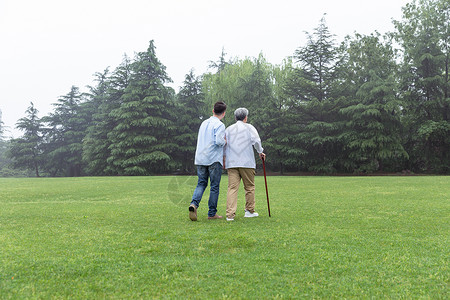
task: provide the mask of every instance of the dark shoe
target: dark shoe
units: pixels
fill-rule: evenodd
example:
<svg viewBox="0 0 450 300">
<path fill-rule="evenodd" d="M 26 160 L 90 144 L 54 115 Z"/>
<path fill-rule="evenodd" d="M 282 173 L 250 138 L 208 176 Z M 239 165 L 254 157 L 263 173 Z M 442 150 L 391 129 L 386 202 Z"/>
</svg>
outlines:
<svg viewBox="0 0 450 300">
<path fill-rule="evenodd" d="M 191 204 L 189 207 L 189 218 L 193 221 L 197 221 L 197 207 L 195 205 Z"/>
<path fill-rule="evenodd" d="M 223 217 L 216 214 L 216 215 L 212 217 L 208 217 L 208 219 L 222 219 Z"/>
</svg>

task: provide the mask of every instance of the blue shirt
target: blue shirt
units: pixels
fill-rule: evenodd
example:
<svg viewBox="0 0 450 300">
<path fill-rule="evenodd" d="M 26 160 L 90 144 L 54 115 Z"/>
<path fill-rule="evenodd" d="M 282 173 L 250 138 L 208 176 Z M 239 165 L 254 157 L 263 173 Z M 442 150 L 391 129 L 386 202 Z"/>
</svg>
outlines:
<svg viewBox="0 0 450 300">
<path fill-rule="evenodd" d="M 197 145 L 195 157 L 195 165 L 209 166 L 216 162 L 223 163 L 223 147 L 226 143 L 225 138 L 225 126 L 216 116 L 211 116 L 210 118 L 202 122 L 198 134 Z"/>
</svg>

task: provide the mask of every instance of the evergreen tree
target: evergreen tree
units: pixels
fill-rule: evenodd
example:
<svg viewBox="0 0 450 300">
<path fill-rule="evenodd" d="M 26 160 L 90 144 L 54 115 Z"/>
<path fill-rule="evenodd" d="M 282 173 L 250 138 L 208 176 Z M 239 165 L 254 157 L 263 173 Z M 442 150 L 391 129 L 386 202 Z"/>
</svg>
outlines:
<svg viewBox="0 0 450 300">
<path fill-rule="evenodd" d="M 26 111 L 27 116 L 19 120 L 16 125 L 16 128 L 23 131 L 23 136 L 16 139 L 11 139 L 10 143 L 10 147 L 8 155 L 12 160 L 13 168 L 30 170 L 34 172 L 36 177 L 40 177 L 40 173 L 39 170 L 42 163 L 42 153 L 41 146 L 43 142 L 42 131 L 42 123 L 38 116 L 38 111 L 32 102 Z"/>
<path fill-rule="evenodd" d="M 296 50 L 294 56 L 299 66 L 297 70 L 297 79 L 294 86 L 289 86 L 291 93 L 296 96 L 301 101 L 317 101 L 321 102 L 333 97 L 333 85 L 336 78 L 336 74 L 335 70 L 337 59 L 337 49 L 334 44 L 334 36 L 330 33 L 325 21 L 325 16 L 320 20 L 319 27 L 315 28 L 313 35 L 307 32 L 307 45 Z"/>
<path fill-rule="evenodd" d="M 402 167 L 399 163 L 402 159 L 406 160 L 408 156 L 402 145 L 401 132 L 401 104 L 396 94 L 397 89 L 395 76 L 397 67 L 395 60 L 395 53 L 389 40 L 382 42 L 380 34 L 376 33 L 369 36 L 362 36 L 358 34 L 346 47 L 348 56 L 342 67 L 348 73 L 342 85 L 351 93 L 347 99 L 348 106 L 339 111 L 345 116 L 346 124 L 342 137 L 344 138 L 346 147 L 349 152 L 350 163 L 346 166 L 349 170 L 353 169 L 358 172 L 372 172 L 384 169 L 385 165 L 390 162 L 396 162 L 390 171 L 395 170 Z"/>
<path fill-rule="evenodd" d="M 226 49 L 222 48 L 221 57 L 220 55 L 218 62 L 210 61 L 209 68 L 213 69 L 217 69 L 217 73 L 219 73 L 224 70 L 227 65 L 232 64 L 232 62 L 231 60 L 227 61 L 226 59 L 226 55 L 225 50 Z"/>
<path fill-rule="evenodd" d="M 178 104 L 175 108 L 177 117 L 175 122 L 176 126 L 176 133 L 174 140 L 178 147 L 176 153 L 176 160 L 182 167 L 183 172 L 194 172 L 194 158 L 195 154 L 198 130 L 202 120 L 209 117 L 209 114 L 206 114 L 204 96 L 202 89 L 202 83 L 200 79 L 194 75 L 193 69 L 185 77 L 184 84 L 181 88 L 178 94 Z"/>
<path fill-rule="evenodd" d="M 111 115 L 114 110 L 120 107 L 123 95 L 130 82 L 131 70 L 131 62 L 127 55 L 124 55 L 122 62 L 111 75 L 106 69 L 104 73 L 96 73 L 97 81 L 97 86 L 91 89 L 92 99 L 97 103 L 92 125 L 88 129 L 87 134 L 83 142 L 83 161 L 85 162 L 88 173 L 92 175 L 116 175 L 120 173 L 116 166 L 112 163 L 111 148 L 113 148 L 112 141 L 114 137 L 113 130 L 117 125 L 116 119 Z"/>
<path fill-rule="evenodd" d="M 97 85 L 96 87 L 90 87 L 90 97 L 89 106 L 93 113 L 93 119 L 87 130 L 86 136 L 83 141 L 83 152 L 82 159 L 86 166 L 86 172 L 90 175 L 112 175 L 107 173 L 107 159 L 109 155 L 108 147 L 109 145 L 107 137 L 108 131 L 108 114 L 107 105 L 110 99 L 110 95 L 108 93 L 110 83 L 108 78 L 109 70 L 107 69 L 102 73 L 97 73 L 95 74 Z M 110 126 L 109 129 L 113 129 Z"/>
<path fill-rule="evenodd" d="M 173 141 L 174 127 L 174 105 L 172 99 L 174 94 L 172 89 L 163 85 L 171 79 L 166 75 L 165 67 L 156 57 L 154 42 L 151 41 L 147 51 L 137 53 L 135 60 L 131 65 L 131 75 L 129 84 L 121 97 L 120 107 L 113 110 L 110 114 L 116 125 L 108 136 L 112 143 L 110 147 L 111 152 L 108 162 L 113 164 L 119 173 L 125 175 L 143 175 L 166 172 L 174 167 L 174 163 L 171 157 L 174 153 L 177 146 Z"/>
<path fill-rule="evenodd" d="M 59 98 L 57 103 L 54 104 L 55 108 L 54 112 L 48 116 L 43 118 L 43 121 L 48 124 L 49 128 L 45 129 L 45 138 L 43 147 L 46 163 L 43 167 L 53 176 L 82 176 L 82 143 L 90 118 L 89 114 L 81 104 L 82 98 L 78 87 L 72 86 L 71 91 L 66 95 Z"/>
<path fill-rule="evenodd" d="M 411 157 L 410 167 L 417 171 L 446 172 L 450 171 L 450 139 L 450 105 L 449 90 L 450 84 L 449 80 L 450 46 L 450 8 L 448 0 L 418 0 L 407 4 L 403 9 L 403 20 L 395 22 L 396 28 L 395 37 L 402 47 L 403 55 L 401 78 L 401 92 L 404 99 L 403 122 L 408 129 L 406 133 L 407 139 L 406 148 Z"/>
<path fill-rule="evenodd" d="M 292 112 L 296 114 L 296 118 L 291 118 L 298 131 L 290 136 L 291 140 L 295 143 L 295 148 L 304 150 L 303 160 L 309 171 L 324 173 L 332 173 L 337 171 L 342 160 L 343 146 L 339 138 L 339 134 L 342 124 L 339 114 L 340 103 L 336 98 L 335 88 L 337 79 L 336 67 L 338 63 L 338 49 L 334 44 L 334 39 L 325 23 L 325 18 L 322 18 L 319 25 L 312 35 L 308 34 L 308 42 L 306 46 L 298 49 L 294 56 L 298 66 L 286 85 L 286 93 L 295 100 L 291 108 Z"/>
<path fill-rule="evenodd" d="M 23 174 L 22 174 L 16 170 L 13 170 L 10 168 L 12 164 L 12 160 L 9 156 L 10 151 L 9 151 L 11 144 L 10 139 L 9 141 L 4 139 L 4 124 L 2 121 L 2 112 L 0 109 L 0 177 L 19 176 L 23 176 Z"/>
<path fill-rule="evenodd" d="M 99 154 L 106 157 L 106 166 L 104 173 L 108 175 L 117 175 L 121 173 L 121 169 L 114 164 L 114 158 L 111 154 L 111 151 L 114 147 L 113 142 L 115 138 L 114 129 L 118 124 L 118 120 L 114 116 L 115 110 L 119 108 L 122 103 L 122 98 L 125 93 L 126 88 L 129 86 L 132 72 L 132 62 L 128 56 L 124 55 L 122 62 L 116 69 L 109 80 L 108 86 L 109 85 L 107 101 L 103 103 L 100 108 L 100 113 L 103 113 L 102 122 L 102 132 L 107 135 L 105 142 L 101 144 L 102 149 L 100 149 Z"/>
</svg>

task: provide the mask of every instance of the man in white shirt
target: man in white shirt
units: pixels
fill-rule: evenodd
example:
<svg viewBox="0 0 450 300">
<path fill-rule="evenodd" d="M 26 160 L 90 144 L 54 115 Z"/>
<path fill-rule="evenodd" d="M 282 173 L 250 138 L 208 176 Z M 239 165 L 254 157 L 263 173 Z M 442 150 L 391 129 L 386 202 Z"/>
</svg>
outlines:
<svg viewBox="0 0 450 300">
<path fill-rule="evenodd" d="M 222 170 L 223 148 L 226 143 L 225 136 L 225 125 L 220 121 L 224 118 L 226 110 L 226 104 L 220 101 L 215 103 L 213 110 L 213 116 L 203 121 L 199 129 L 195 158 L 195 164 L 197 168 L 198 182 L 195 190 L 193 194 L 191 203 L 189 207 L 189 216 L 192 221 L 197 221 L 197 209 L 199 206 L 204 192 L 208 184 L 208 178 L 210 181 L 210 194 L 208 204 L 209 208 L 208 215 L 208 219 L 221 219 L 222 216 L 217 215 L 217 207 Z"/>
<path fill-rule="evenodd" d="M 224 163 L 228 173 L 227 209 L 226 210 L 227 221 L 233 221 L 237 210 L 237 196 L 241 178 L 244 185 L 246 202 L 245 209 L 245 213 L 244 217 L 256 217 L 259 215 L 255 211 L 255 185 L 254 181 L 256 165 L 253 147 L 258 152 L 261 159 L 265 158 L 261 144 L 261 140 L 255 127 L 247 123 L 248 115 L 248 110 L 245 108 L 239 108 L 234 112 L 236 123 L 228 127 L 225 132 L 227 143 L 224 149 Z"/>
</svg>

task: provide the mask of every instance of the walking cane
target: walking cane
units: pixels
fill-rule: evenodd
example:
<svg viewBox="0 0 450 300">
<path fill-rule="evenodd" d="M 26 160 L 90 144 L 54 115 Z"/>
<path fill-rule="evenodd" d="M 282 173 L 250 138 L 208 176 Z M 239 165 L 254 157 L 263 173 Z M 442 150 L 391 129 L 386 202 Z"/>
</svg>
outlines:
<svg viewBox="0 0 450 300">
<path fill-rule="evenodd" d="M 262 158 L 263 168 L 264 174 L 265 186 L 266 190 L 267 202 L 269 217 L 271 217 L 270 208 L 269 199 L 267 183 L 266 175 L 265 162 L 265 158 Z"/>
</svg>

